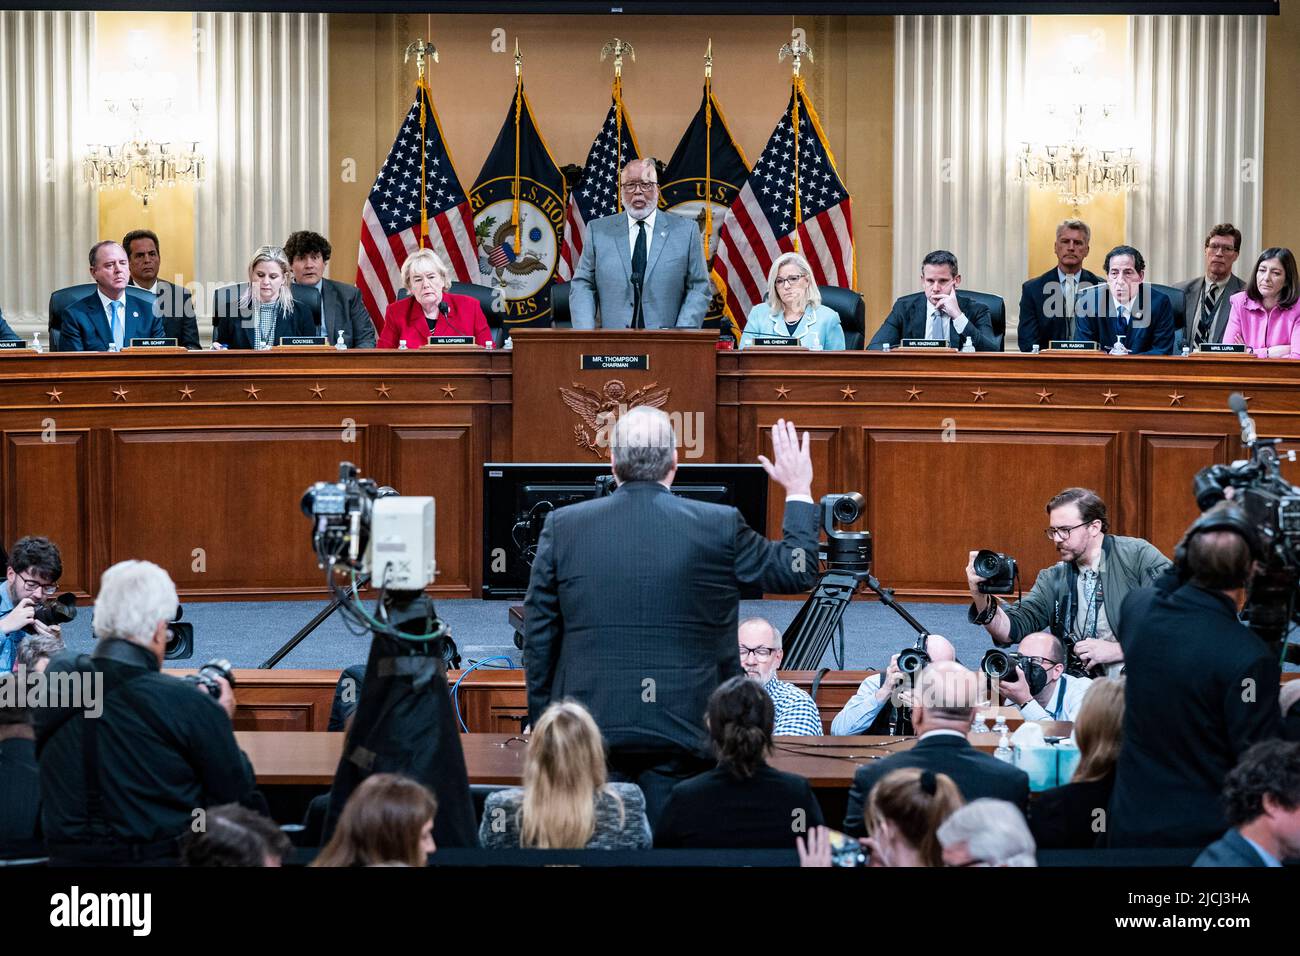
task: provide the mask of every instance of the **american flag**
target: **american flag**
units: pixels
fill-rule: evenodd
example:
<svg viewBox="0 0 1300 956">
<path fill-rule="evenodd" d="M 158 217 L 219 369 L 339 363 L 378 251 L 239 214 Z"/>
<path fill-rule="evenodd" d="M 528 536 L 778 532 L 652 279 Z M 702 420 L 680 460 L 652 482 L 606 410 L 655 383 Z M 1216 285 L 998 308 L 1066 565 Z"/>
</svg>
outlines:
<svg viewBox="0 0 1300 956">
<path fill-rule="evenodd" d="M 606 119 L 588 154 L 583 176 L 571 193 L 567 207 L 564 240 L 556 273 L 561 282 L 571 279 L 584 245 L 587 222 L 620 212 L 619 200 L 621 167 L 640 155 L 621 98 L 616 94 Z"/>
<path fill-rule="evenodd" d="M 742 328 L 752 307 L 766 298 L 768 269 L 781 253 L 794 250 L 797 233 L 800 252 L 809 260 L 816 284 L 854 287 L 856 281 L 849 192 L 836 171 L 826 138 L 800 79 L 796 83 L 786 110 L 724 220 L 713 265 L 714 278 L 725 290 L 725 312 Z M 793 112 L 798 101 L 798 170 L 799 220 L 796 224 L 795 193 L 795 143 Z"/>
<path fill-rule="evenodd" d="M 377 327 L 382 327 L 385 310 L 402 288 L 401 267 L 410 253 L 423 246 L 433 249 L 446 264 L 457 281 L 480 282 L 472 212 L 446 147 L 427 85 L 419 84 L 417 96 L 373 185 L 363 209 L 356 284 Z M 428 237 L 421 243 L 421 103 L 425 109 L 423 144 L 425 164 L 424 204 L 428 219 Z"/>
</svg>

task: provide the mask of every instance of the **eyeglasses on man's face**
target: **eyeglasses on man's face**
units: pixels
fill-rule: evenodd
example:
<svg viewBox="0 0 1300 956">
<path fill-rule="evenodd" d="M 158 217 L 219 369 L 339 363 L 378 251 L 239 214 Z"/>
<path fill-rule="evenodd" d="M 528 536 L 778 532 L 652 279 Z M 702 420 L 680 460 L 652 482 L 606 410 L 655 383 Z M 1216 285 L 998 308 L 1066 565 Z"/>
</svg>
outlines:
<svg viewBox="0 0 1300 956">
<path fill-rule="evenodd" d="M 1045 536 L 1050 540 L 1057 541 L 1064 541 L 1071 535 L 1073 531 L 1093 523 L 1089 521 L 1067 527 L 1048 527 L 1044 532 Z"/>
<path fill-rule="evenodd" d="M 774 648 L 765 646 L 755 647 L 751 647 L 744 645 L 740 645 L 739 648 L 741 658 L 743 659 L 751 655 L 764 660 L 768 658 L 775 652 Z"/>
<path fill-rule="evenodd" d="M 779 277 L 774 280 L 774 284 L 778 287 L 784 287 L 791 286 L 806 278 L 806 274 L 800 273 L 796 275 L 783 277 Z"/>
<path fill-rule="evenodd" d="M 621 184 L 624 191 L 632 194 L 639 193 L 649 194 L 654 192 L 658 186 L 657 182 L 651 181 L 628 181 Z"/>
<path fill-rule="evenodd" d="M 54 595 L 58 589 L 56 584 L 48 584 L 28 577 L 22 573 L 16 573 L 18 579 L 29 593 L 40 593 L 49 596 Z"/>
</svg>

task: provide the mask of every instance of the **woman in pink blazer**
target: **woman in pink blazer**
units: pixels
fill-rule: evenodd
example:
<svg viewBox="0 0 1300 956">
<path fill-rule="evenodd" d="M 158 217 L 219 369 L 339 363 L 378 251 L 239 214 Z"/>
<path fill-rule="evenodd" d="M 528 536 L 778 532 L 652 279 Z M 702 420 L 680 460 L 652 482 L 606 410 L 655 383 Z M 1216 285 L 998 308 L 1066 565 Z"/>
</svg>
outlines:
<svg viewBox="0 0 1300 956">
<path fill-rule="evenodd" d="M 407 348 L 419 348 L 427 343 L 430 337 L 430 323 L 434 323 L 434 334 L 440 336 L 472 336 L 477 344 L 484 347 L 492 347 L 492 334 L 478 301 L 471 297 L 444 292 L 450 282 L 448 268 L 432 250 L 420 249 L 410 255 L 402 265 L 402 280 L 410 295 L 392 302 L 385 311 L 383 327 L 378 342 L 378 348 L 398 348 L 400 342 L 405 341 Z"/>
<path fill-rule="evenodd" d="M 1263 251 L 1258 258 L 1253 275 L 1246 289 L 1231 296 L 1231 311 L 1222 342 L 1231 344 L 1244 343 L 1255 356 L 1263 358 L 1300 358 L 1300 280 L 1297 276 L 1297 262 L 1291 250 L 1281 247 L 1273 247 Z"/>
</svg>

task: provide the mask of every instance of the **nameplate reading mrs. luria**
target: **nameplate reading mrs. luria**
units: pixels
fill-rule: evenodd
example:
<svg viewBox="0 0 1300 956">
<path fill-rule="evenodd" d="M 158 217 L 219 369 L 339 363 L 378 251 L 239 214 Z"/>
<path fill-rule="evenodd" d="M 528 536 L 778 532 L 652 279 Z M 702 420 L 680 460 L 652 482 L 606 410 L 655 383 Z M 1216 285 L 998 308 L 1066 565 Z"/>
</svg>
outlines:
<svg viewBox="0 0 1300 956">
<path fill-rule="evenodd" d="M 627 355 L 616 355 L 600 354 L 596 355 L 582 354 L 581 359 L 581 370 L 638 370 L 649 371 L 649 354 Z"/>
<path fill-rule="evenodd" d="M 1201 343 L 1196 350 L 1199 353 L 1232 354 L 1245 354 L 1248 348 L 1242 343 Z"/>
<path fill-rule="evenodd" d="M 1097 342 L 1089 340 L 1049 340 L 1048 349 L 1052 351 L 1099 351 L 1099 345 Z"/>
<path fill-rule="evenodd" d="M 19 339 L 14 339 L 10 340 L 0 340 L 0 351 L 23 350 L 28 348 L 28 344 L 25 340 Z"/>
</svg>

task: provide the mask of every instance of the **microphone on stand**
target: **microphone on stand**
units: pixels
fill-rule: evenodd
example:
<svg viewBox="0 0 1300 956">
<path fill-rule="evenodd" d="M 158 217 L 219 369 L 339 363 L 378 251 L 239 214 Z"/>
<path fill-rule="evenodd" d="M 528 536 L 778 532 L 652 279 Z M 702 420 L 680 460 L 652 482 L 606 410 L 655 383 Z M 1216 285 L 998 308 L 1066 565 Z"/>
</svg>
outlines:
<svg viewBox="0 0 1300 956">
<path fill-rule="evenodd" d="M 1250 446 L 1255 442 L 1257 437 L 1254 423 L 1252 417 L 1248 414 L 1247 404 L 1242 394 L 1234 391 L 1229 397 L 1229 405 L 1231 410 L 1236 413 L 1242 431 L 1241 440 L 1243 445 Z"/>
<path fill-rule="evenodd" d="M 448 304 L 445 300 L 440 300 L 437 308 L 439 315 L 443 318 L 448 318 L 450 310 Z M 428 324 L 430 338 L 435 337 L 436 331 L 436 320 L 426 314 L 426 320 Z"/>
<path fill-rule="evenodd" d="M 642 300 L 644 275 L 634 272 L 630 278 L 634 293 L 634 301 L 632 325 L 633 329 L 644 329 L 643 304 Z"/>
</svg>

